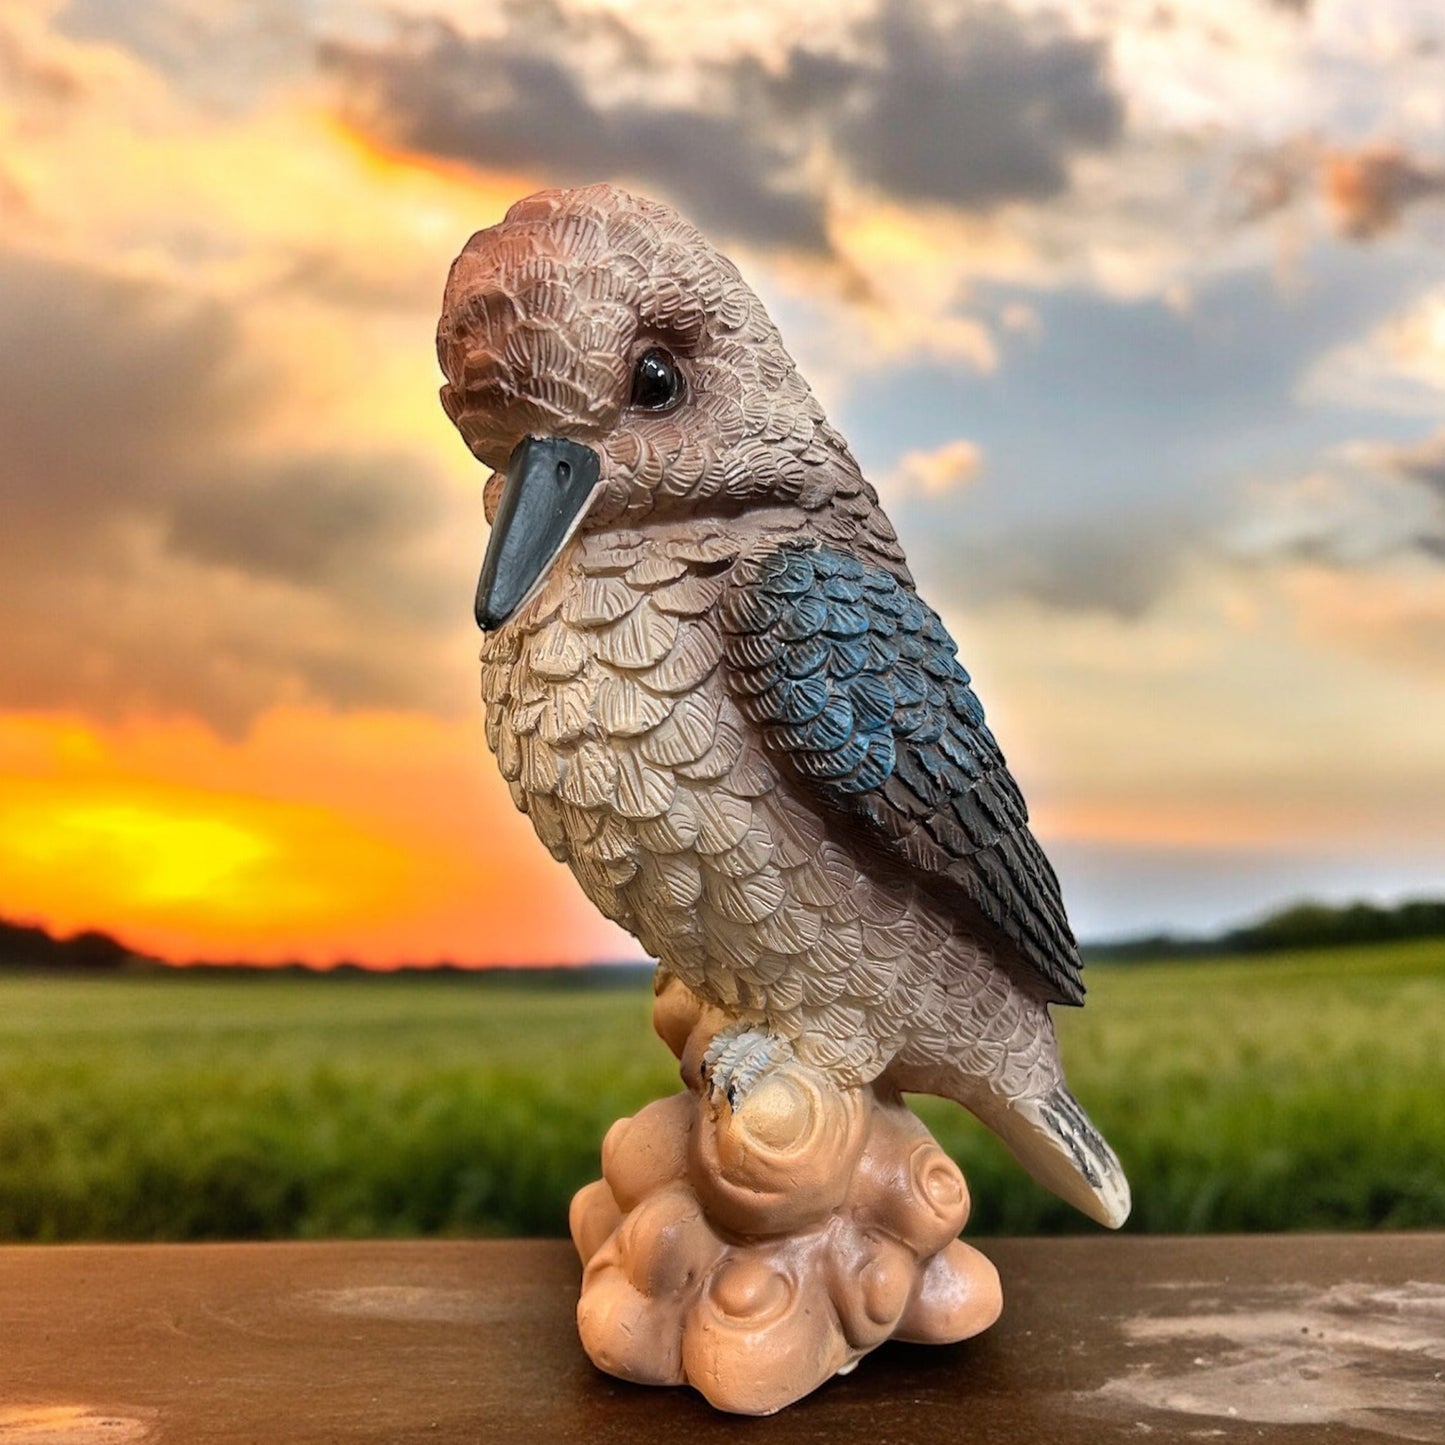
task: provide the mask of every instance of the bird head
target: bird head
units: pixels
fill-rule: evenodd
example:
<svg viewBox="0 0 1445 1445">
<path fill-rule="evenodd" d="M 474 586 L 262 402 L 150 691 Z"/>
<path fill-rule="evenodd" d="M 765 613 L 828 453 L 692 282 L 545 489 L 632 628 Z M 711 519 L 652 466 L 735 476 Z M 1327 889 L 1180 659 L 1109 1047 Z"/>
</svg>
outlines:
<svg viewBox="0 0 1445 1445">
<path fill-rule="evenodd" d="M 484 495 L 492 530 L 478 592 L 476 617 L 484 630 L 501 626 L 531 595 L 577 532 L 701 514 L 735 515 L 751 507 L 793 505 L 809 511 L 827 505 L 840 466 L 856 478 L 856 467 L 787 353 L 766 311 L 730 261 L 670 207 L 606 185 L 540 192 L 515 204 L 500 224 L 474 234 L 450 269 L 438 331 L 442 405 L 475 456 L 495 471 Z"/>
</svg>

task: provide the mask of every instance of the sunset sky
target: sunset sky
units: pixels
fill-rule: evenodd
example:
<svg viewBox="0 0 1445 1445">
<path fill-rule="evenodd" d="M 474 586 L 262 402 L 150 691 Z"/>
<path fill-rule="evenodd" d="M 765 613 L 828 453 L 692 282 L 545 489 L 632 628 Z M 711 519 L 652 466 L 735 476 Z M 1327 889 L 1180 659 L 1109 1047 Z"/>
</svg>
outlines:
<svg viewBox="0 0 1445 1445">
<path fill-rule="evenodd" d="M 95 925 L 170 958 L 546 961 L 635 956 L 517 817 L 483 742 L 470 597 L 485 538 L 478 467 L 441 413 L 432 336 L 447 265 L 469 235 L 539 186 L 611 179 L 673 201 L 739 261 L 886 502 L 926 595 L 957 637 L 1085 938 L 1229 924 L 1291 899 L 1445 893 L 1445 11 L 1436 0 L 966 0 L 626 4 L 618 0 L 0 0 L 0 914 L 68 931 Z"/>
</svg>

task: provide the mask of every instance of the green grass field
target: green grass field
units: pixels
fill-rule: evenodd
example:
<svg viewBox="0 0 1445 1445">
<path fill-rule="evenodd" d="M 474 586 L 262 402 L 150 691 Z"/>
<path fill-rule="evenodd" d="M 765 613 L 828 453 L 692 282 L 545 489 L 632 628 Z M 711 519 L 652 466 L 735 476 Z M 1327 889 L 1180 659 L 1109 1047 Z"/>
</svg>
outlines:
<svg viewBox="0 0 1445 1445">
<path fill-rule="evenodd" d="M 0 977 L 0 1239 L 20 1240 L 562 1233 L 570 1193 L 596 1174 L 599 1140 L 612 1119 L 677 1086 L 673 1060 L 649 1030 L 650 993 L 629 989 L 528 988 L 443 979 L 362 980 Z M 1445 945 L 1438 941 L 1238 960 L 1091 966 L 1089 1008 L 1059 1013 L 1071 1085 L 1117 1147 L 1135 1187 L 1134 1231 L 1176 1231 L 1445 1226 Z M 968 1114 L 928 1100 L 919 1110 L 971 1179 L 975 1233 L 1092 1229 L 1035 1185 Z"/>
</svg>

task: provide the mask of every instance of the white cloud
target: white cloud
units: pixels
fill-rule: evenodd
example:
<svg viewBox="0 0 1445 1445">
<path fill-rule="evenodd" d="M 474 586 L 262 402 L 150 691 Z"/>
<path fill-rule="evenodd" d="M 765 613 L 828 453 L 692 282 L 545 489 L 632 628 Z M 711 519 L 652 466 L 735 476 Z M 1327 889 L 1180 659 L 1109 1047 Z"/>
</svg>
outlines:
<svg viewBox="0 0 1445 1445">
<path fill-rule="evenodd" d="M 1346 406 L 1409 414 L 1438 414 L 1445 397 L 1445 285 L 1426 292 L 1413 304 L 1391 316 L 1364 337 L 1323 354 L 1306 375 L 1301 386 L 1301 399 L 1317 404 Z"/>
</svg>

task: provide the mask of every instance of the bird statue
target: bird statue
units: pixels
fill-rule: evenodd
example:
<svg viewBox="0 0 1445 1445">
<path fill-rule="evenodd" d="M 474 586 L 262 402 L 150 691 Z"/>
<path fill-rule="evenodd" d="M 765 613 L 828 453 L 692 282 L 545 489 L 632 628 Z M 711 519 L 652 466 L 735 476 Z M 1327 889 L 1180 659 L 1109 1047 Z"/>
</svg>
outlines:
<svg viewBox="0 0 1445 1445">
<path fill-rule="evenodd" d="M 442 404 L 476 458 L 494 470 L 483 497 L 491 533 L 477 594 L 488 739 L 516 803 L 595 905 L 700 996 L 737 1020 L 717 1052 L 713 1078 L 736 1095 L 778 1051 L 792 1051 L 848 1086 L 887 1074 L 899 1090 L 942 1095 L 974 1111 L 1040 1181 L 1103 1225 L 1122 1224 L 1130 1191 L 1113 1153 L 1066 1088 L 1048 1005 L 1083 1003 L 1082 966 L 1057 884 L 948 631 L 916 590 L 891 522 L 738 270 L 673 209 L 606 184 L 534 194 L 469 241 L 450 271 L 438 333 Z"/>
<path fill-rule="evenodd" d="M 1053 870 L 1029 828 L 1026 808 L 944 624 L 918 593 L 891 521 L 737 268 L 672 208 L 606 184 L 533 194 L 468 242 L 449 272 L 438 335 L 443 407 L 475 457 L 494 471 L 483 496 L 491 531 L 477 591 L 487 738 L 517 806 L 603 914 L 626 930 L 720 1020 L 699 1068 L 710 1097 L 737 1111 L 770 1072 L 793 1060 L 846 1090 L 868 1085 L 961 1102 L 993 1130 L 1033 1176 L 1096 1221 L 1118 1227 L 1129 1212 L 1129 1188 L 1114 1154 L 1065 1086 L 1049 1006 L 1083 1002 L 1082 966 Z"/>
</svg>

